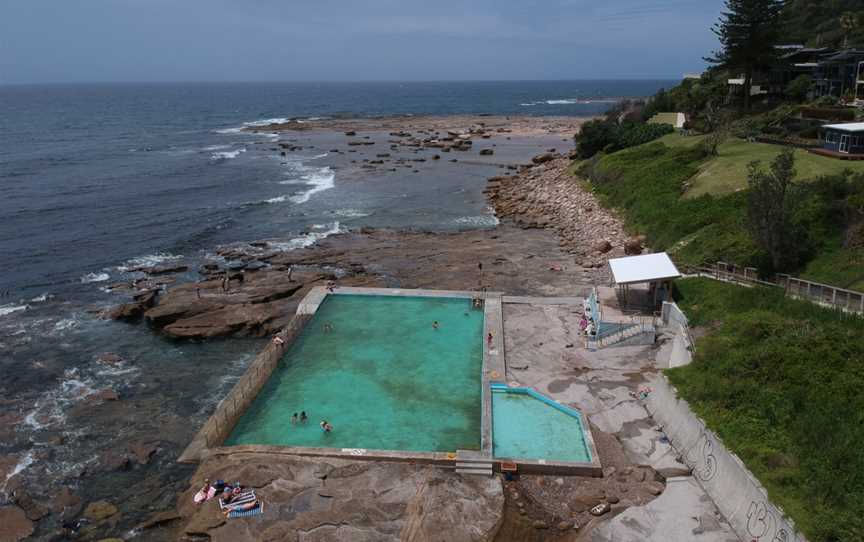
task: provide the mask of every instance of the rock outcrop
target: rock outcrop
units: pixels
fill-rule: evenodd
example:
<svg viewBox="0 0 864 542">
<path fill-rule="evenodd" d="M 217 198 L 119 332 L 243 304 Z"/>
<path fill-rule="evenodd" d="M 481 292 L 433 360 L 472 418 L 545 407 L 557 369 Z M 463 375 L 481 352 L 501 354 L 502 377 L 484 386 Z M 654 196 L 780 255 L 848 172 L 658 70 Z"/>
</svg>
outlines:
<svg viewBox="0 0 864 542">
<path fill-rule="evenodd" d="M 180 513 L 185 521 L 181 531 L 188 536 L 205 536 L 214 542 L 244 540 L 318 540 L 433 541 L 444 540 L 477 541 L 491 540 L 499 527 L 504 507 L 504 496 L 500 480 L 496 478 L 466 477 L 436 467 L 384 462 L 355 462 L 332 459 L 247 454 L 242 457 L 218 456 L 209 458 L 199 468 L 188 491 L 180 497 Z M 225 520 L 214 501 L 197 507 L 192 504 L 192 496 L 206 478 L 236 480 L 254 489 L 265 505 L 263 515 L 251 520 Z"/>
<path fill-rule="evenodd" d="M 566 158 L 548 153 L 534 158 L 535 166 L 523 169 L 518 175 L 493 177 L 489 180 L 486 191 L 499 217 L 511 218 L 519 225 L 526 228 L 548 228 L 556 230 L 562 249 L 576 257 L 577 263 L 585 267 L 602 267 L 609 258 L 623 255 L 627 238 L 623 224 L 614 214 L 601 206 L 592 193 L 582 188 L 578 179 L 569 172 L 570 161 Z"/>
</svg>

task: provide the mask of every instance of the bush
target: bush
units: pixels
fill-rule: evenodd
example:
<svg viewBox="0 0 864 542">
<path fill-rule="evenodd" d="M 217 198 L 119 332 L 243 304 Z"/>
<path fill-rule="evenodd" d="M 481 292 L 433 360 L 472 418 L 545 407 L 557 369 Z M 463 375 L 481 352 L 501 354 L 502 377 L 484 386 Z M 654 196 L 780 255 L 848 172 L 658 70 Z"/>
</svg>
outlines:
<svg viewBox="0 0 864 542">
<path fill-rule="evenodd" d="M 674 127 L 667 124 L 651 124 L 629 121 L 619 123 L 613 119 L 593 120 L 583 125 L 580 131 L 575 137 L 578 156 L 583 159 L 587 159 L 601 151 L 609 153 L 650 142 L 674 131 Z"/>
<path fill-rule="evenodd" d="M 864 355 L 863 319 L 784 297 L 781 289 L 738 287 L 705 279 L 687 279 L 676 282 L 676 298 L 694 326 L 710 325 L 713 331 L 697 341 L 697 355 L 691 365 L 666 371 L 681 395 L 765 486 L 772 501 L 784 508 L 811 541 L 855 541 L 864 539 L 864 455 L 859 452 L 864 438 L 864 374 L 859 367 Z"/>
</svg>

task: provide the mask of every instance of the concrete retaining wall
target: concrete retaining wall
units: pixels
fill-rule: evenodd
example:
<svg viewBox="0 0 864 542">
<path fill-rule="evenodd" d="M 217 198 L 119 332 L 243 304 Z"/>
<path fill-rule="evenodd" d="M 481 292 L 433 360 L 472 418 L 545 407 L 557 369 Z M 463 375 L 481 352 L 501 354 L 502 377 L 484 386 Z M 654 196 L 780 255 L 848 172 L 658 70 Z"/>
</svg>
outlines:
<svg viewBox="0 0 864 542">
<path fill-rule="evenodd" d="M 308 314 L 296 314 L 289 323 L 278 335 L 284 341 L 281 345 L 271 342 L 259 353 L 223 401 L 220 402 L 213 414 L 207 421 L 180 457 L 179 462 L 198 462 L 208 450 L 221 445 L 267 381 L 278 364 L 284 353 L 298 336 L 312 316 Z"/>
<path fill-rule="evenodd" d="M 690 334 L 689 323 L 686 316 L 675 303 L 664 302 L 662 308 L 661 317 L 663 323 L 673 335 L 672 347 L 669 351 L 669 358 L 667 366 L 671 368 L 686 365 L 692 362 L 692 356 L 695 351 L 695 345 Z"/>
<path fill-rule="evenodd" d="M 746 542 L 806 542 L 804 536 L 796 531 L 793 521 L 768 500 L 767 492 L 736 455 L 728 451 L 718 437 L 706 427 L 704 422 L 692 412 L 687 402 L 678 398 L 675 389 L 662 374 L 651 383 L 653 390 L 646 399 L 646 407 L 657 423 L 661 425 L 673 446 L 692 470 L 694 476 L 713 500 L 739 537 Z"/>
</svg>

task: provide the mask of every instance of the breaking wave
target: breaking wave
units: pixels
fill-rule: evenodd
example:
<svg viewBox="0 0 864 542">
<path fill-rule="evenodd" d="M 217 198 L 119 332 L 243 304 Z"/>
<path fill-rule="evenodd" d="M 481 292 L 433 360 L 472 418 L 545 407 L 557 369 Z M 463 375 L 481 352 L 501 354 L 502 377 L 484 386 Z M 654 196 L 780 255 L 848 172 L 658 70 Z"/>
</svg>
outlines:
<svg viewBox="0 0 864 542">
<path fill-rule="evenodd" d="M 332 235 L 344 232 L 338 221 L 328 224 L 319 224 L 313 225 L 311 231 L 287 241 L 283 242 L 270 242 L 269 246 L 275 249 L 283 251 L 289 251 L 307 247 L 312 245 L 321 240 Z"/>
<path fill-rule="evenodd" d="M 83 283 L 91 283 L 108 281 L 110 279 L 110 275 L 107 273 L 89 273 L 81 277 L 80 282 Z"/>
</svg>

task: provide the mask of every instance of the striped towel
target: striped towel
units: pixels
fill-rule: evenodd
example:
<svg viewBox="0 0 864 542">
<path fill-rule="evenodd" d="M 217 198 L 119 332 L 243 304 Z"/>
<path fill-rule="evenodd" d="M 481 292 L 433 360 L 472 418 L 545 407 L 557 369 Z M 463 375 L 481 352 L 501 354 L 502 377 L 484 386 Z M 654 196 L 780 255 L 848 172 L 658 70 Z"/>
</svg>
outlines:
<svg viewBox="0 0 864 542">
<path fill-rule="evenodd" d="M 249 510 L 239 511 L 234 511 L 229 513 L 228 518 L 238 518 L 251 517 L 263 514 L 263 502 L 259 502 L 259 503 L 256 507 Z"/>
<path fill-rule="evenodd" d="M 220 509 L 224 510 L 233 508 L 239 505 L 247 504 L 255 501 L 256 497 L 253 489 L 239 494 L 236 498 L 232 499 L 230 503 L 225 504 L 221 498 L 219 499 Z"/>
</svg>

